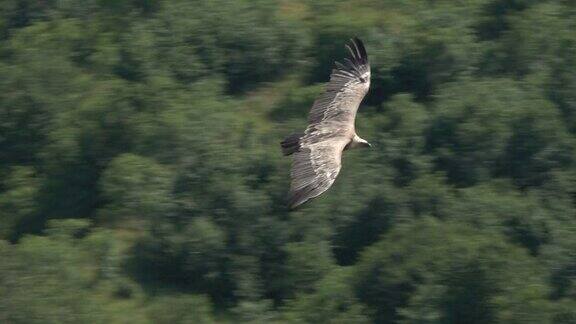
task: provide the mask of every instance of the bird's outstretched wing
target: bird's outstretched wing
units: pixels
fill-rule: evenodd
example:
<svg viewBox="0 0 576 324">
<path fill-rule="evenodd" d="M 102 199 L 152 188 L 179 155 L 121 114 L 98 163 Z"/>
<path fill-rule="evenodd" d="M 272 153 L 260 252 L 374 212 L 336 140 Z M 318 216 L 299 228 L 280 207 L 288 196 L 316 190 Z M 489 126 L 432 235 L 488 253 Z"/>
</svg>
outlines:
<svg viewBox="0 0 576 324">
<path fill-rule="evenodd" d="M 324 93 L 319 96 L 314 103 L 309 115 L 309 124 L 316 124 L 330 120 L 349 124 L 353 126 L 357 110 L 360 103 L 368 91 L 370 83 L 370 67 L 366 50 L 363 44 L 358 38 L 354 38 L 350 45 L 346 45 L 351 55 L 343 64 L 336 62 L 336 66 L 331 73 L 330 80 L 326 87 Z"/>
<path fill-rule="evenodd" d="M 318 142 L 304 143 L 300 150 L 294 153 L 294 157 L 292 165 L 291 176 L 292 180 L 291 184 L 289 200 L 289 207 L 294 208 L 321 194 L 331 187 L 337 176 L 341 167 L 341 160 L 342 152 L 349 140 L 345 138 L 342 137 L 338 138 L 334 138 Z"/>
</svg>

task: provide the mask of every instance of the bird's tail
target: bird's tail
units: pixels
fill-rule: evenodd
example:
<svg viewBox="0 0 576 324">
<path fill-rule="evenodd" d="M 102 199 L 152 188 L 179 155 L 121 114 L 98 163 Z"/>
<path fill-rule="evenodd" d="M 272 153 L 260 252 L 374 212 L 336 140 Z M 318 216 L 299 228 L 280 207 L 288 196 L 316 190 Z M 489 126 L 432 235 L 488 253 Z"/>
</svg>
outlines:
<svg viewBox="0 0 576 324">
<path fill-rule="evenodd" d="M 285 138 L 281 143 L 282 151 L 283 154 L 287 156 L 292 154 L 296 152 L 300 149 L 300 140 L 304 134 L 302 133 L 294 133 Z"/>
</svg>

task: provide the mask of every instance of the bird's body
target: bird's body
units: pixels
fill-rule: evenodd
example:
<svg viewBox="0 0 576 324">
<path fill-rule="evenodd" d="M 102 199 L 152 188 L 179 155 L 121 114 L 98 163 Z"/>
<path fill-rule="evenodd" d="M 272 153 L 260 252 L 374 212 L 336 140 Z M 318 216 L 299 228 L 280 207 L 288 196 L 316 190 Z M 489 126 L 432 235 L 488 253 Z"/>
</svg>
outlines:
<svg viewBox="0 0 576 324">
<path fill-rule="evenodd" d="M 289 202 L 290 207 L 294 208 L 323 193 L 333 184 L 341 168 L 341 158 L 344 150 L 370 146 L 368 142 L 358 136 L 355 131 L 355 119 L 358 108 L 362 100 L 368 91 L 370 83 L 370 70 L 367 54 L 362 42 L 358 39 L 352 39 L 352 46 L 347 46 L 351 54 L 351 58 L 346 60 L 346 65 L 337 62 L 324 93 L 317 98 L 310 112 L 308 128 L 302 133 L 294 134 L 289 136 L 281 143 L 284 155 L 294 155 L 291 173 L 291 184 Z"/>
</svg>

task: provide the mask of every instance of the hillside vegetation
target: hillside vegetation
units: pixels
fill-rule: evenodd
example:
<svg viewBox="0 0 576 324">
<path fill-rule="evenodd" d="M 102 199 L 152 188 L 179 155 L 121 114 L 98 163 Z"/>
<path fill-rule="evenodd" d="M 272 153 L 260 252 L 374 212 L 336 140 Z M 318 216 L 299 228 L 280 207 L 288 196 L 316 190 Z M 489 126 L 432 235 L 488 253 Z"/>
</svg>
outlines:
<svg viewBox="0 0 576 324">
<path fill-rule="evenodd" d="M 576 3 L 568 0 L 255 0 L 0 0 L 0 323 L 478 323 L 576 323 Z M 307 113 L 336 61 L 345 55 L 344 43 L 356 35 L 365 42 L 372 65 L 372 89 L 361 106 L 356 125 L 359 135 L 374 144 L 372 149 L 346 152 L 340 177 L 326 194 L 292 213 L 286 209 L 290 159 L 282 157 L 279 143 L 285 136 L 306 126 Z"/>
</svg>

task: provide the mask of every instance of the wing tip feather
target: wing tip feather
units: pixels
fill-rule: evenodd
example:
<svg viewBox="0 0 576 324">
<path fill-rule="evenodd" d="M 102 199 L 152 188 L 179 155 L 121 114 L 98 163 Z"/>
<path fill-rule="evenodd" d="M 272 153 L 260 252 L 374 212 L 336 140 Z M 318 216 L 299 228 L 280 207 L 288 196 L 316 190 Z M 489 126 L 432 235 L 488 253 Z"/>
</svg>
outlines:
<svg viewBox="0 0 576 324">
<path fill-rule="evenodd" d="M 369 69 L 369 64 L 367 52 L 363 43 L 358 37 L 354 37 L 350 39 L 349 43 L 345 44 L 346 49 L 350 52 L 350 58 L 346 58 L 343 60 L 347 63 L 346 65 L 336 62 L 337 69 L 341 71 L 352 72 L 360 76 L 364 70 Z"/>
<path fill-rule="evenodd" d="M 354 45 L 357 51 L 359 62 L 363 64 L 367 64 L 368 62 L 368 57 L 367 52 L 363 43 L 360 38 L 356 37 L 352 37 L 351 41 Z"/>
</svg>

